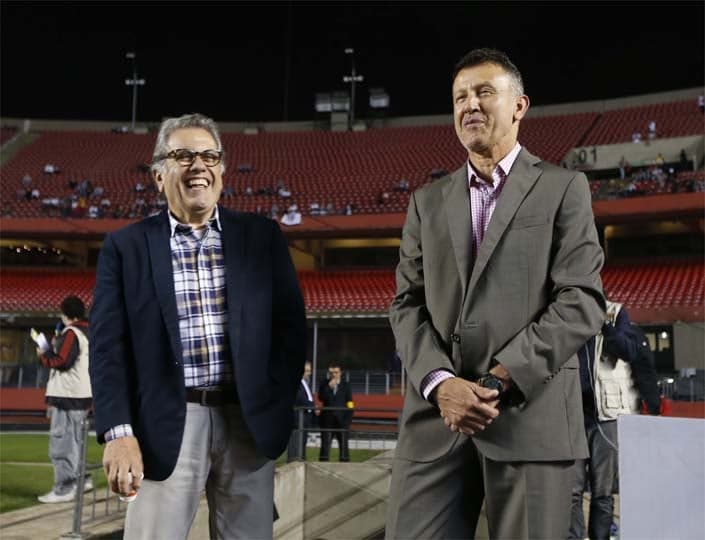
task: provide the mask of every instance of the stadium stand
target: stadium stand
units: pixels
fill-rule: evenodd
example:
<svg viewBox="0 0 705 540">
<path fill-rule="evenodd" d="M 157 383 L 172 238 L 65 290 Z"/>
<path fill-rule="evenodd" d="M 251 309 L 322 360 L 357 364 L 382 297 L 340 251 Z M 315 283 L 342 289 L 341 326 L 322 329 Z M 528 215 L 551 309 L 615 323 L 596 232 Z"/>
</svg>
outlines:
<svg viewBox="0 0 705 540">
<path fill-rule="evenodd" d="M 594 126 L 586 135 L 583 145 L 601 145 L 628 142 L 632 140 L 632 134 L 636 132 L 641 133 L 642 140 L 646 138 L 648 123 L 653 120 L 657 126 L 656 138 L 665 138 L 703 134 L 703 118 L 692 100 L 646 105 L 603 112 Z"/>
<path fill-rule="evenodd" d="M 223 203 L 247 211 L 269 213 L 275 202 L 280 214 L 293 203 L 306 215 L 314 204 L 340 215 L 349 203 L 357 214 L 405 212 L 409 194 L 392 190 L 402 176 L 409 180 L 410 191 L 431 180 L 431 171 L 439 169 L 454 170 L 465 157 L 451 125 L 431 126 L 393 127 L 357 132 L 298 131 L 290 132 L 266 132 L 255 135 L 223 133 L 223 141 L 229 166 L 224 178 L 225 184 L 234 188 L 234 194 Z M 154 134 L 61 131 L 44 132 L 2 167 L 2 198 L 9 203 L 15 216 L 36 218 L 50 215 L 49 208 L 39 200 L 29 201 L 15 196 L 21 176 L 29 171 L 41 192 L 41 199 L 52 198 L 62 199 L 72 194 L 67 182 L 88 178 L 94 186 L 101 185 L 111 201 L 111 208 L 132 207 L 136 199 L 134 184 L 152 185 L 144 166 L 150 161 Z M 556 115 L 524 119 L 520 140 L 529 150 L 558 165 L 570 150 L 580 145 L 605 144 L 629 140 L 632 130 L 654 117 L 659 127 L 659 137 L 702 134 L 702 116 L 690 100 L 611 111 Z M 263 194 L 281 180 L 290 189 L 291 197 Z M 143 216 L 156 208 L 156 195 L 148 190 Z M 62 171 L 57 175 L 43 175 L 42 170 L 46 162 L 56 163 Z M 381 205 L 379 197 L 386 190 L 390 197 Z M 252 189 L 252 195 L 244 194 L 247 187 Z M 640 186 L 649 192 L 653 185 Z M 118 217 L 107 211 L 106 217 Z"/>
<path fill-rule="evenodd" d="M 630 309 L 666 310 L 676 308 L 690 313 L 692 321 L 702 317 L 702 308 L 705 303 L 705 263 L 701 260 L 679 260 L 676 259 L 605 266 L 602 276 L 605 289 L 613 300 L 623 303 Z M 299 271 L 299 279 L 309 315 L 330 313 L 345 314 L 375 313 L 386 314 L 395 290 L 394 272 L 391 268 L 353 271 L 322 270 L 318 271 Z M 54 312 L 68 290 L 74 291 L 90 306 L 95 279 L 95 270 L 13 269 L 1 269 L 0 274 L 0 311 L 20 313 Z"/>
<path fill-rule="evenodd" d="M 351 369 L 385 370 L 394 346 L 386 317 L 395 288 L 393 264 L 410 192 L 458 167 L 466 156 L 456 137 L 449 117 L 403 119 L 357 132 L 331 132 L 312 124 L 310 130 L 281 131 L 286 126 L 249 130 L 244 126 L 222 128 L 227 167 L 223 183 L 233 191 L 221 203 L 241 210 L 268 213 L 276 203 L 280 216 L 294 203 L 304 215 L 301 225 L 286 227 L 305 300 L 310 329 L 320 328 L 319 355 L 349 355 Z M 579 168 L 589 175 L 596 223 L 608 257 L 602 276 L 607 295 L 627 306 L 634 321 L 648 327 L 663 376 L 672 377 L 675 363 L 674 326 L 681 321 L 700 322 L 705 318 L 705 265 L 702 254 L 703 199 L 698 192 L 704 186 L 702 114 L 680 95 L 677 99 L 641 103 L 637 98 L 587 107 L 550 107 L 524 119 L 519 139 L 530 151 L 555 164 Z M 8 373 L 23 365 L 30 383 L 39 379 L 27 334 L 30 325 L 49 330 L 55 325 L 56 307 L 69 289 L 90 305 L 95 278 L 96 255 L 104 234 L 156 209 L 157 195 L 152 188 L 148 167 L 155 138 L 153 127 L 143 133 L 117 133 L 100 124 L 84 131 L 76 124 L 37 123 L 35 129 L 12 142 L 0 169 L 0 196 L 3 200 L 0 282 L 0 323 L 6 331 L 2 361 Z M 44 199 L 70 200 L 83 179 L 103 188 L 112 205 L 103 220 L 83 220 L 89 200 L 76 201 L 83 209 L 65 220 L 60 209 L 43 204 Z M 657 140 L 638 146 L 630 142 L 632 132 L 638 128 L 646 138 L 646 126 L 651 119 L 657 123 Z M 40 200 L 29 200 L 18 191 L 27 172 L 41 193 Z M 644 175 L 663 152 L 666 181 Z M 626 153 L 632 171 L 621 181 L 617 163 Z M 275 194 L 280 181 L 292 193 L 288 198 Z M 43 174 L 45 163 L 57 164 L 59 174 Z M 134 208 L 136 199 L 144 197 L 146 210 L 138 214 Z M 409 192 L 396 190 L 401 178 L 408 180 Z M 354 216 L 342 215 L 347 204 L 353 206 Z M 138 194 L 134 188 L 139 181 L 147 188 Z M 367 339 L 356 339 L 355 331 L 364 331 Z M 383 204 L 379 202 L 384 191 L 389 195 Z M 588 160 L 573 161 L 584 153 Z"/>
</svg>

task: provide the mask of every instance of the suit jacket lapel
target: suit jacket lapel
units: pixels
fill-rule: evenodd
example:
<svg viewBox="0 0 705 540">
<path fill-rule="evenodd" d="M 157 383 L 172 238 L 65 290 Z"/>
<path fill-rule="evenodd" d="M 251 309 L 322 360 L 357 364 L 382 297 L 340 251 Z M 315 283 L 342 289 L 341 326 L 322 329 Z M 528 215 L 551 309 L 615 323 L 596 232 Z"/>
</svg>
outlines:
<svg viewBox="0 0 705 540">
<path fill-rule="evenodd" d="M 242 302 L 245 291 L 245 227 L 238 218 L 237 215 L 219 207 L 219 213 L 222 229 L 222 238 L 226 271 L 226 287 L 230 348 L 233 359 L 237 358 L 236 352 L 239 348 Z"/>
<path fill-rule="evenodd" d="M 540 174 L 540 169 L 532 166 L 540 160 L 524 149 L 522 149 L 514 163 L 501 193 L 474 263 L 468 287 L 468 294 L 471 294 L 507 227 L 530 189 L 536 181 Z"/>
<path fill-rule="evenodd" d="M 178 361 L 182 362 L 182 348 L 178 323 L 178 315 L 176 303 L 170 242 L 170 229 L 168 216 L 165 210 L 146 232 L 149 255 L 152 269 L 152 276 L 159 303 L 168 333 L 173 352 Z"/>
<path fill-rule="evenodd" d="M 452 181 L 444 187 L 443 194 L 446 206 L 446 215 L 462 288 L 462 297 L 464 298 L 470 272 L 470 265 L 472 253 L 472 226 L 469 194 L 468 189 L 467 164 L 451 174 Z"/>
</svg>

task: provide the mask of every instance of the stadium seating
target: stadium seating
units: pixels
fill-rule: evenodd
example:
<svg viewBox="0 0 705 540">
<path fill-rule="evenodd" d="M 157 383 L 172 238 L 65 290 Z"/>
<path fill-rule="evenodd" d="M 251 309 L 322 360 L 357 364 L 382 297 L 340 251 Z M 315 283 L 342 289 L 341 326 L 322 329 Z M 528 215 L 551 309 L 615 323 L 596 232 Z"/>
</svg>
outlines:
<svg viewBox="0 0 705 540">
<path fill-rule="evenodd" d="M 275 202 L 281 215 L 294 203 L 305 216 L 314 202 L 321 207 L 333 206 L 333 213 L 339 214 L 351 203 L 356 214 L 405 212 L 408 202 L 408 193 L 393 191 L 400 178 L 407 178 L 411 191 L 431 180 L 433 169 L 455 170 L 467 155 L 459 144 L 452 125 L 431 126 L 382 128 L 359 132 L 302 131 L 296 132 L 263 132 L 256 135 L 225 132 L 222 136 L 228 168 L 224 177 L 225 185 L 234 187 L 234 196 L 223 200 L 223 204 L 247 211 L 269 213 Z M 64 131 L 43 133 L 3 166 L 0 194 L 11 206 L 16 217 L 43 217 L 49 215 L 40 200 L 28 201 L 16 195 L 20 179 L 26 172 L 31 175 L 42 199 L 71 195 L 67 182 L 88 178 L 94 186 L 103 186 L 113 209 L 122 205 L 131 207 L 136 199 L 134 188 L 137 181 L 150 186 L 151 181 L 143 166 L 150 161 L 155 138 L 153 134 Z M 644 131 L 649 120 L 656 120 L 658 137 L 702 134 L 702 115 L 689 100 L 608 111 L 525 118 L 521 125 L 519 140 L 530 152 L 558 165 L 569 150 L 580 145 L 628 142 L 634 130 Z M 292 193 L 290 198 L 256 193 L 261 189 L 273 188 L 280 179 Z M 57 175 L 43 175 L 44 163 L 55 163 L 62 172 Z M 157 195 L 148 192 L 145 197 L 148 206 L 154 204 Z M 387 203 L 379 203 L 380 193 L 389 192 Z M 243 193 L 248 186 L 255 193 L 249 197 Z M 644 185 L 645 190 L 659 187 Z"/>
<path fill-rule="evenodd" d="M 640 133 L 642 141 L 648 138 L 647 128 L 649 122 L 653 120 L 656 124 L 656 138 L 668 138 L 703 134 L 703 117 L 695 105 L 694 99 L 675 102 L 646 105 L 603 112 L 594 127 L 587 134 L 583 146 L 612 144 L 632 141 L 632 134 L 636 132 Z"/>
<path fill-rule="evenodd" d="M 265 133 L 254 136 L 225 132 L 223 140 L 229 166 L 224 182 L 235 187 L 236 196 L 223 202 L 243 210 L 268 212 L 276 201 L 281 214 L 289 204 L 295 203 L 306 214 L 312 202 L 324 206 L 331 204 L 340 214 L 347 203 L 353 204 L 356 213 L 384 213 L 405 211 L 409 194 L 392 191 L 402 176 L 409 180 L 411 190 L 430 180 L 430 173 L 435 167 L 453 171 L 466 157 L 457 140 L 451 125 L 378 129 L 360 133 L 299 132 Z M 132 204 L 135 197 L 133 187 L 138 180 L 149 184 L 149 178 L 139 167 L 150 160 L 150 153 L 154 143 L 154 135 L 72 132 L 49 132 L 43 134 L 2 168 L 2 192 L 6 200 L 13 201 L 15 214 L 22 217 L 38 217 L 46 215 L 39 201 L 18 200 L 14 195 L 21 177 L 26 171 L 32 175 L 41 192 L 41 198 L 66 196 L 68 181 L 89 178 L 94 186 L 103 185 L 113 207 Z M 591 113 L 547 118 L 527 119 L 522 128 L 521 141 L 533 152 L 556 162 L 577 142 L 596 115 Z M 272 187 L 281 179 L 292 192 L 291 199 L 262 195 L 245 196 L 243 192 L 248 185 L 256 193 L 259 188 Z M 41 169 L 46 162 L 56 163 L 62 171 L 59 175 L 44 176 Z M 390 192 L 389 201 L 382 206 L 377 200 L 382 191 Z M 236 166 L 241 163 L 252 164 L 252 171 L 242 173 Z"/>
<path fill-rule="evenodd" d="M 631 308 L 667 308 L 671 307 L 696 308 L 705 305 L 705 263 L 701 260 L 668 260 L 606 267 L 602 273 L 604 288 L 611 299 L 622 303 Z M 308 313 L 386 313 L 395 291 L 394 271 L 390 269 L 339 271 L 299 271 L 299 277 Z M 95 281 L 94 270 L 22 269 L 5 269 L 0 270 L 0 312 L 54 312 L 68 291 L 75 291 L 89 306 Z"/>
</svg>

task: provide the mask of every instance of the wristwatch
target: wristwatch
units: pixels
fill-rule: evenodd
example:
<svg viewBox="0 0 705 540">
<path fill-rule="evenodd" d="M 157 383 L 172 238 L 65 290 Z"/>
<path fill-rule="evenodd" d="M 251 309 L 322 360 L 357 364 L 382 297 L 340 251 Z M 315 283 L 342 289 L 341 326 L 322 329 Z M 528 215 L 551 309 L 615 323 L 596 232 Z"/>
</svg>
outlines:
<svg viewBox="0 0 705 540">
<path fill-rule="evenodd" d="M 493 374 L 488 372 L 480 377 L 476 382 L 479 386 L 493 390 L 497 390 L 500 396 L 504 393 L 505 387 L 504 382 Z"/>
</svg>

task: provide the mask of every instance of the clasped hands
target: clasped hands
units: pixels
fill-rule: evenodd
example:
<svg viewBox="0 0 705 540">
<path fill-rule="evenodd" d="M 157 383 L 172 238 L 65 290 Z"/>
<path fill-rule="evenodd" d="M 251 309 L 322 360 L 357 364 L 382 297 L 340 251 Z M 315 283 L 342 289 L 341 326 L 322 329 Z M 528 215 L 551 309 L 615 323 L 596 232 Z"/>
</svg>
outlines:
<svg viewBox="0 0 705 540">
<path fill-rule="evenodd" d="M 472 435 L 485 429 L 499 414 L 499 391 L 482 387 L 475 383 L 458 377 L 452 377 L 441 382 L 435 390 L 435 399 L 445 423 L 453 432 L 461 432 L 467 435 Z"/>
</svg>

